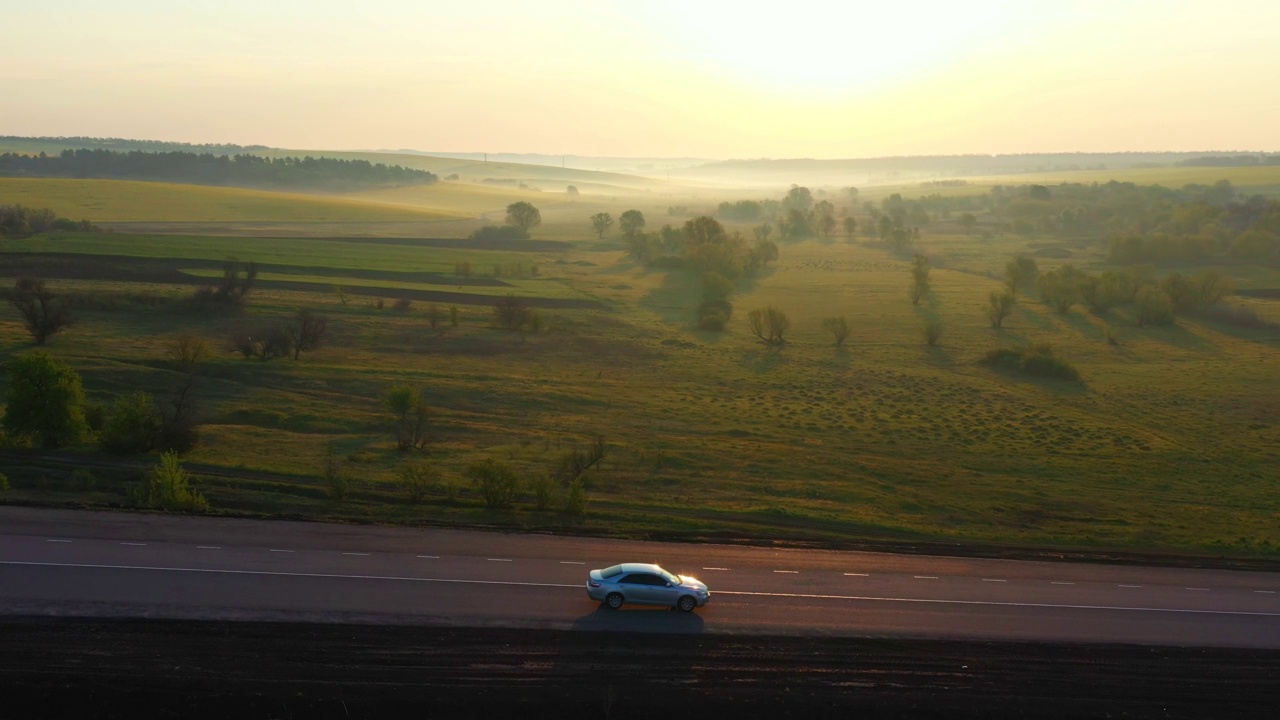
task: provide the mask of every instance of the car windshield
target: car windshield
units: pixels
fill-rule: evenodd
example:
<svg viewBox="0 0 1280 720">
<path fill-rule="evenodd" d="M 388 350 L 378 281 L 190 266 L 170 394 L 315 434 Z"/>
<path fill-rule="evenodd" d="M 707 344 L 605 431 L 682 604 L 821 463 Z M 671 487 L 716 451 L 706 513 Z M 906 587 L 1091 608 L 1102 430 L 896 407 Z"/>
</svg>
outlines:
<svg viewBox="0 0 1280 720">
<path fill-rule="evenodd" d="M 678 585 L 682 583 L 679 577 L 665 570 L 659 569 L 659 575 L 665 579 L 668 582 L 674 585 Z"/>
</svg>

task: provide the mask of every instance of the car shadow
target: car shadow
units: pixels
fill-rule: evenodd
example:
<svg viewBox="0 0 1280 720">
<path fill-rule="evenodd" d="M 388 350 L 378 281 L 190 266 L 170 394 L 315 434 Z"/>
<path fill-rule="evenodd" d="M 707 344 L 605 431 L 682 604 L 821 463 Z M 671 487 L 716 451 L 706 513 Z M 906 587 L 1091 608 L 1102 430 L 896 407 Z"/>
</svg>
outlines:
<svg viewBox="0 0 1280 720">
<path fill-rule="evenodd" d="M 706 609 L 689 612 L 682 612 L 673 608 L 649 606 L 626 606 L 617 610 L 610 609 L 601 603 L 589 613 L 578 618 L 571 626 L 571 630 L 594 632 L 606 631 L 617 632 L 683 634 L 698 634 L 704 632 L 705 626 L 703 618 L 698 615 Z"/>
</svg>

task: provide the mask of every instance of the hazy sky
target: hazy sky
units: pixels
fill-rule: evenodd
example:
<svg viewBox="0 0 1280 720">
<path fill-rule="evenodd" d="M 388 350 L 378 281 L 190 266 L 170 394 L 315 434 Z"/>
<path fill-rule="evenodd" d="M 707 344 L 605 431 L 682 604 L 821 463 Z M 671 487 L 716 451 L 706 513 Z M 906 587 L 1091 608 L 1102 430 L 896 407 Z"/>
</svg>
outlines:
<svg viewBox="0 0 1280 720">
<path fill-rule="evenodd" d="M 0 134 L 108 136 L 202 142 L 256 143 L 295 148 L 411 148 L 442 151 L 534 152 L 632 156 L 829 157 L 982 152 L 1280 149 L 1280 0 L 1026 0 L 774 2 L 715 0 L 342 0 L 109 0 L 16 0 L 6 3 L 0 53 Z"/>
</svg>

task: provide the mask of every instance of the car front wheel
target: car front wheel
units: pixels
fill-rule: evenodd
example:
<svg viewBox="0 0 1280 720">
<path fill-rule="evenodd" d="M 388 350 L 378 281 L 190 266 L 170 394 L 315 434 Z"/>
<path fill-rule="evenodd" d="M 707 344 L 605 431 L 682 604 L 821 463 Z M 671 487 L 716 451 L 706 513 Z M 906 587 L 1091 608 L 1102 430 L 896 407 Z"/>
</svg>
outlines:
<svg viewBox="0 0 1280 720">
<path fill-rule="evenodd" d="M 677 608 L 683 612 L 690 612 L 696 608 L 696 600 L 691 596 L 682 596 L 677 603 Z"/>
<path fill-rule="evenodd" d="M 605 600 L 605 605 L 611 609 L 618 609 L 623 605 L 624 599 L 622 595 L 618 593 L 610 593 Z"/>
</svg>

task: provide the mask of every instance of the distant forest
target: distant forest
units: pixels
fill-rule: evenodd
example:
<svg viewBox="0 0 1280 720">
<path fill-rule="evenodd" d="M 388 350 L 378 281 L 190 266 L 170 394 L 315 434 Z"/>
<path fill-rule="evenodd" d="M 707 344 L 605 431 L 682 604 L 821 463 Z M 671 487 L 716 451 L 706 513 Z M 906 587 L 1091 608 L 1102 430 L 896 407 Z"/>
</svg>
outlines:
<svg viewBox="0 0 1280 720">
<path fill-rule="evenodd" d="M 1280 165 L 1280 154 L 1274 155 L 1244 155 L 1222 156 L 1210 156 L 1187 159 L 1176 164 L 1180 166 L 1197 167 L 1242 167 L 1266 165 Z"/>
<path fill-rule="evenodd" d="M 184 152 L 117 152 L 100 149 L 67 149 L 57 155 L 0 153 L 0 176 L 126 179 L 281 190 L 341 192 L 410 185 L 425 185 L 437 182 L 437 176 L 426 171 L 359 160 L 305 157 L 267 158 L 248 154 L 224 155 Z"/>
</svg>

